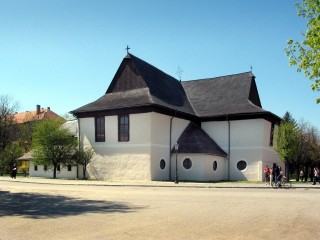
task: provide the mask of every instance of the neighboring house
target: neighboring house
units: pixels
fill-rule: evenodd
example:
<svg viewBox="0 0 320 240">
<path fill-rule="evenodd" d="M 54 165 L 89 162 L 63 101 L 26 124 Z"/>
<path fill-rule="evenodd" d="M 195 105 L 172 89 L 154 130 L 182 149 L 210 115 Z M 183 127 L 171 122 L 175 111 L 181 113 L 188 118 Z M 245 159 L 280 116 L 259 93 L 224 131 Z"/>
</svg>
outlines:
<svg viewBox="0 0 320 240">
<path fill-rule="evenodd" d="M 33 122 L 38 120 L 51 119 L 61 118 L 61 117 L 50 109 L 50 107 L 46 108 L 48 109 L 41 108 L 41 106 L 40 105 L 36 105 L 36 110 L 23 112 L 14 114 L 14 118 L 17 124 L 18 123 L 22 123 Z"/>
<path fill-rule="evenodd" d="M 76 166 L 66 165 L 68 166 L 58 166 L 57 170 L 57 174 L 56 177 L 59 178 L 69 178 L 73 179 L 78 178 L 82 178 L 83 176 L 82 171 L 82 167 L 80 168 Z M 32 177 L 41 177 L 52 178 L 53 176 L 53 169 L 51 169 L 46 166 L 40 165 L 36 165 L 31 161 L 30 160 L 30 164 L 29 175 Z M 70 120 L 61 125 L 62 128 L 66 128 L 75 136 L 73 137 L 77 137 L 79 136 L 78 129 L 78 125 L 77 120 Z"/>
<path fill-rule="evenodd" d="M 20 173 L 26 172 L 27 174 L 29 171 L 30 160 L 32 159 L 31 154 L 31 152 L 28 152 L 26 153 L 21 157 L 17 159 L 17 163 L 18 171 Z"/>
<path fill-rule="evenodd" d="M 23 144 L 24 150 L 26 153 L 21 157 L 17 159 L 18 161 L 18 169 L 19 173 L 24 171 L 29 172 L 31 155 L 30 150 L 30 148 L 32 140 L 32 136 L 34 128 L 36 122 L 40 120 L 61 118 L 59 115 L 54 112 L 48 107 L 47 109 L 41 108 L 41 106 L 40 105 L 36 105 L 36 109 L 32 111 L 29 111 L 17 113 L 14 114 L 14 121 L 21 126 L 18 133 L 17 134 L 24 140 L 20 142 Z"/>
<path fill-rule="evenodd" d="M 105 94 L 97 100 L 72 111 L 79 121 L 80 142 L 81 146 L 92 146 L 97 154 L 87 168 L 88 176 L 93 179 L 120 180 L 174 180 L 178 174 L 178 180 L 199 181 L 242 180 L 263 180 L 263 165 L 281 164 L 277 155 L 272 146 L 274 129 L 280 120 L 278 116 L 262 108 L 255 80 L 255 76 L 250 72 L 214 78 L 182 82 L 172 77 L 146 62 L 128 53 L 122 62 Z M 177 142 L 179 147 L 176 152 L 174 146 Z"/>
</svg>

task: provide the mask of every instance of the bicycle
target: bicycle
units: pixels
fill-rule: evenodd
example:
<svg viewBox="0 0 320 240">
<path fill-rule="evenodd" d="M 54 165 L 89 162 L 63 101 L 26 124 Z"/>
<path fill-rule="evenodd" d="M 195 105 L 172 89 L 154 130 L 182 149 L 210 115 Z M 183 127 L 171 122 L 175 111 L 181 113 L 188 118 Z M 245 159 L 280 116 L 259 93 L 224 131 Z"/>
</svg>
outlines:
<svg viewBox="0 0 320 240">
<path fill-rule="evenodd" d="M 283 188 L 288 189 L 292 187 L 292 184 L 288 181 L 287 180 L 285 176 L 283 176 L 280 181 L 277 181 L 277 183 L 273 182 L 272 182 L 271 186 L 276 189 L 279 188 Z"/>
</svg>

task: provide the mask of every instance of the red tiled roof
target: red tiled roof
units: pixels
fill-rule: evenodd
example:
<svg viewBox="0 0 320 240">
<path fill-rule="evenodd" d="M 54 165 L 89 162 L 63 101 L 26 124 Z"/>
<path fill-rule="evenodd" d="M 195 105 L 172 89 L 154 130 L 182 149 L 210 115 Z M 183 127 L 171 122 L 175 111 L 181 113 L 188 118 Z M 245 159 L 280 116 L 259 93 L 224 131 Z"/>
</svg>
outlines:
<svg viewBox="0 0 320 240">
<path fill-rule="evenodd" d="M 54 112 L 49 109 L 51 108 L 45 109 L 41 108 L 39 112 L 37 115 L 37 111 L 30 111 L 18 113 L 14 114 L 14 118 L 17 123 L 21 123 L 34 121 L 38 120 L 49 119 L 54 119 L 59 118 L 61 117 Z"/>
</svg>

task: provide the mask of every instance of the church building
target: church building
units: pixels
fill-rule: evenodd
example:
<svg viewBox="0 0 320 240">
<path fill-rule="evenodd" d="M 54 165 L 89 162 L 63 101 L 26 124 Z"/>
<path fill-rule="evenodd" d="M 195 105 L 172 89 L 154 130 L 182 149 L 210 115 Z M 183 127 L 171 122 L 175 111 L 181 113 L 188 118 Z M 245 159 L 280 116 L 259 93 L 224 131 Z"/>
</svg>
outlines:
<svg viewBox="0 0 320 240">
<path fill-rule="evenodd" d="M 104 95 L 97 100 L 72 111 L 78 120 L 80 145 L 83 147 L 90 146 L 95 150 L 95 155 L 87 169 L 87 176 L 92 179 L 111 180 L 192 181 L 249 180 L 264 180 L 263 167 L 275 163 L 282 166 L 277 154 L 273 149 L 273 132 L 280 120 L 278 116 L 262 108 L 254 76 L 251 72 L 247 72 L 233 75 L 188 81 L 180 81 L 133 55 L 128 53 L 121 63 Z"/>
</svg>

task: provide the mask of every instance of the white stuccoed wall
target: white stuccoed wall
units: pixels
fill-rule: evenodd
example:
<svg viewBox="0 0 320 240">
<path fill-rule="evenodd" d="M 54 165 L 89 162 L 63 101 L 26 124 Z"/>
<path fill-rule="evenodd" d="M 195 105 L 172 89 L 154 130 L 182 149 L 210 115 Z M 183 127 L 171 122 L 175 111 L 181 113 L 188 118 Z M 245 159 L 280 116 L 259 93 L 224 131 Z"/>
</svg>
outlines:
<svg viewBox="0 0 320 240">
<path fill-rule="evenodd" d="M 151 172 L 152 180 L 169 180 L 170 161 L 172 167 L 173 155 L 170 160 L 170 151 L 173 147 L 182 133 L 189 123 L 189 121 L 177 118 L 172 118 L 172 117 L 165 115 L 157 113 L 151 113 L 151 141 L 152 145 L 151 160 Z M 160 163 L 161 159 L 165 160 L 167 166 L 162 170 L 160 167 Z M 172 134 L 171 147 L 169 146 L 170 140 L 170 125 L 171 117 L 172 119 Z"/>
<path fill-rule="evenodd" d="M 177 154 L 177 165 L 178 179 L 181 181 L 218 181 L 223 180 L 226 168 L 227 160 L 223 157 L 210 155 L 198 154 Z M 189 169 L 184 168 L 183 161 L 188 157 L 192 162 L 192 167 Z M 173 158 L 173 166 L 172 170 L 173 174 L 173 177 L 175 177 L 175 163 L 176 157 L 174 153 Z M 215 160 L 217 163 L 217 168 L 214 172 L 213 167 L 213 163 Z"/>
<path fill-rule="evenodd" d="M 32 161 L 30 161 L 29 169 L 29 173 L 30 177 L 38 177 L 53 178 L 53 169 L 49 169 L 46 171 L 44 171 L 44 166 L 42 165 L 37 165 L 38 169 L 36 172 L 34 169 L 34 165 Z M 77 168 L 76 166 L 72 166 L 71 171 L 68 171 L 67 167 L 62 167 L 61 165 L 61 169 L 60 173 L 59 171 L 56 172 L 56 176 L 57 178 L 74 179 L 77 177 Z M 78 168 L 81 170 L 81 167 Z M 83 175 L 79 176 L 80 177 Z"/>
<path fill-rule="evenodd" d="M 271 123 L 263 119 L 253 119 L 251 120 L 246 120 L 230 121 L 230 180 L 262 180 L 262 168 L 266 163 L 273 162 L 280 163 L 276 153 L 269 145 Z M 203 122 L 202 127 L 217 143 L 227 154 L 228 152 L 228 121 L 221 121 L 219 122 Z M 241 160 L 247 161 L 247 168 L 240 172 L 237 168 L 237 162 Z"/>
<path fill-rule="evenodd" d="M 96 154 L 92 161 L 88 166 L 88 176 L 93 179 L 114 180 L 168 180 L 170 159 L 169 154 L 170 116 L 163 115 L 156 112 L 137 114 L 130 114 L 130 142 L 118 142 L 118 116 L 105 116 L 106 142 L 95 142 L 94 135 L 94 118 L 80 118 L 80 139 L 84 146 L 92 146 L 95 150 Z M 172 121 L 172 147 L 190 121 L 174 118 Z M 160 168 L 160 160 L 165 159 L 166 167 L 162 171 Z"/>
</svg>

